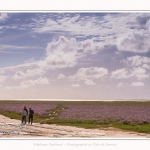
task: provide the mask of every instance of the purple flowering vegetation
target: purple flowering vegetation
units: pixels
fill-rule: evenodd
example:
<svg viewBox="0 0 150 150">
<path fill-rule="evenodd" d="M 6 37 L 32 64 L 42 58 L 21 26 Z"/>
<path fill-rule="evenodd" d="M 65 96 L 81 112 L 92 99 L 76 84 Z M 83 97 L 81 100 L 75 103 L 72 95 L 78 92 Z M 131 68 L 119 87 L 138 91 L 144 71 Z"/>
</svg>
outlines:
<svg viewBox="0 0 150 150">
<path fill-rule="evenodd" d="M 58 115 L 54 115 L 55 119 L 70 120 L 80 120 L 84 121 L 85 120 L 91 120 L 96 121 L 100 123 L 117 121 L 119 123 L 128 124 L 132 124 L 136 123 L 141 124 L 145 123 L 146 124 L 150 124 L 150 102 L 101 102 L 89 101 L 91 102 L 85 101 L 78 102 L 72 101 L 55 101 L 41 102 L 43 101 L 37 102 L 9 102 L 1 101 L 0 104 L 0 111 L 12 111 L 18 113 L 20 113 L 23 107 L 25 106 L 28 108 L 32 108 L 35 112 L 35 114 L 40 115 L 48 114 L 53 112 L 53 114 L 57 114 Z"/>
<path fill-rule="evenodd" d="M 0 103 L 0 111 L 7 111 L 12 112 L 21 113 L 23 108 L 24 108 L 25 105 L 28 110 L 30 109 L 28 108 L 32 108 L 34 110 L 35 114 L 39 115 L 43 115 L 44 114 L 48 112 L 46 111 L 52 110 L 56 108 L 57 104 L 50 103 L 44 102 L 31 102 L 33 101 L 29 102 L 8 102 L 10 103 L 6 102 L 6 104 L 5 101 L 4 101 Z"/>
</svg>

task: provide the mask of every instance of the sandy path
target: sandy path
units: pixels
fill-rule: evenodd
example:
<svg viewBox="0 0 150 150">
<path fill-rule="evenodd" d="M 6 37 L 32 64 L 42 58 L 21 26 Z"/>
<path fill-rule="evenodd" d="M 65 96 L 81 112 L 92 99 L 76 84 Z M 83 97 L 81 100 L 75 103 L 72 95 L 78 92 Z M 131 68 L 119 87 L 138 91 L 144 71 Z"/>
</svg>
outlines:
<svg viewBox="0 0 150 150">
<path fill-rule="evenodd" d="M 28 125 L 21 125 L 21 121 L 13 119 L 11 119 L 2 115 L 0 115 L 0 138 L 44 138 L 150 138 L 150 135 L 148 134 L 132 132 L 123 131 L 118 129 L 112 128 L 106 129 L 86 129 L 75 127 L 67 126 L 55 125 L 51 125 L 36 123 L 35 122 L 32 126 L 27 124 Z"/>
</svg>

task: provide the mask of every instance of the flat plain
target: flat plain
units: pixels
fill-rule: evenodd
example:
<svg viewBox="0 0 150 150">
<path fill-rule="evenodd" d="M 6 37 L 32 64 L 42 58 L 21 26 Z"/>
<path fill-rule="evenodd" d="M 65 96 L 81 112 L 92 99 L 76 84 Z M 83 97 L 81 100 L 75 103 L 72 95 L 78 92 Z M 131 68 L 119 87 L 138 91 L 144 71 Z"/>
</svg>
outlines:
<svg viewBox="0 0 150 150">
<path fill-rule="evenodd" d="M 129 137 L 127 138 L 143 137 L 145 138 L 150 137 L 150 102 L 146 101 L 107 101 L 109 102 L 101 101 L 0 101 L 0 123 L 1 127 L 0 134 L 1 137 L 40 137 L 44 138 L 65 137 L 98 138 L 106 138 L 111 137 L 118 138 L 122 138 Z M 34 117 L 34 122 L 32 126 L 27 124 L 25 125 L 21 124 L 21 110 L 25 105 L 29 110 L 30 106 L 35 112 Z"/>
</svg>

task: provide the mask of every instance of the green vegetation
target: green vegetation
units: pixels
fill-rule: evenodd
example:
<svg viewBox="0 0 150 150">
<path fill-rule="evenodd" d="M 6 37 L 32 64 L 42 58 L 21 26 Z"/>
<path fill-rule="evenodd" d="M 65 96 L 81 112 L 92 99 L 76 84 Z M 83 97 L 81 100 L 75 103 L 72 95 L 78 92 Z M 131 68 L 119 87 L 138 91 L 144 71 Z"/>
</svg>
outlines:
<svg viewBox="0 0 150 150">
<path fill-rule="evenodd" d="M 50 124 L 55 124 L 64 125 L 73 126 L 85 128 L 91 129 L 89 128 L 98 128 L 98 126 L 96 122 L 94 121 L 89 121 L 91 120 L 86 121 L 76 120 L 62 120 L 58 119 L 60 120 L 56 119 L 52 119 L 54 120 L 48 120 L 43 122 L 43 123 Z"/>
<path fill-rule="evenodd" d="M 22 118 L 21 114 L 14 112 L 4 111 L 0 111 L 0 114 L 10 118 L 11 119 L 15 119 L 20 120 L 20 123 Z M 44 118 L 43 117 L 38 115 L 34 115 L 34 122 L 38 123 L 36 122 L 42 122 L 43 119 L 44 121 Z M 28 119 L 28 117 L 26 118 Z M 29 120 L 27 120 L 27 121 L 28 121 Z"/>
<path fill-rule="evenodd" d="M 10 118 L 10 119 L 14 119 L 21 120 L 21 114 L 20 114 L 13 112 L 5 111 L 1 111 L 0 114 Z"/>
<path fill-rule="evenodd" d="M 113 127 L 125 130 L 133 131 L 141 133 L 145 133 L 150 134 L 150 124 L 146 124 L 138 125 L 140 124 L 134 125 L 126 125 L 122 124 L 124 125 L 114 124 Z"/>
</svg>

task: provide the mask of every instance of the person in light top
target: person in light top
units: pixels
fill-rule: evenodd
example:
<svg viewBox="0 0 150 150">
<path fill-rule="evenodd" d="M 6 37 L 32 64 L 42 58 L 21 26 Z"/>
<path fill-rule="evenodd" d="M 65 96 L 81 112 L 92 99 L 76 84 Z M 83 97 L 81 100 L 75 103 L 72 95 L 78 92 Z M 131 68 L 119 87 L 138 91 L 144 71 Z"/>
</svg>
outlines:
<svg viewBox="0 0 150 150">
<path fill-rule="evenodd" d="M 26 121 L 27 111 L 25 109 L 22 109 L 22 124 L 25 123 L 26 125 Z"/>
<path fill-rule="evenodd" d="M 24 109 L 27 113 L 28 116 L 28 111 L 26 107 L 27 106 L 24 106 Z"/>
</svg>

